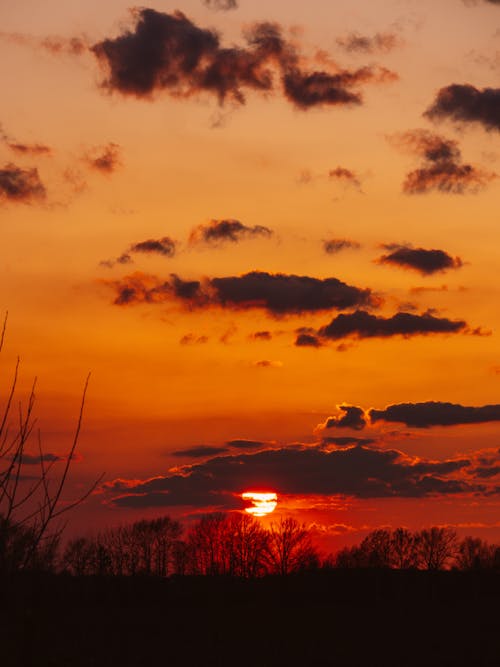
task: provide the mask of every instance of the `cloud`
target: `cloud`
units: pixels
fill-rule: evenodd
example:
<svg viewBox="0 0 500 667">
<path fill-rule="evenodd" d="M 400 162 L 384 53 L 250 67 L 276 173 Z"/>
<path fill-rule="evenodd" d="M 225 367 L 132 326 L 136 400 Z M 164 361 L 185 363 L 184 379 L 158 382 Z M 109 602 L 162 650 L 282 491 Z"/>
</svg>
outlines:
<svg viewBox="0 0 500 667">
<path fill-rule="evenodd" d="M 359 87 L 368 83 L 379 83 L 394 80 L 398 76 L 384 68 L 371 66 L 349 71 L 329 62 L 328 70 L 306 71 L 300 67 L 306 61 L 293 44 L 283 37 L 281 27 L 273 23 L 256 23 L 244 31 L 245 46 L 222 47 L 219 36 L 215 31 L 199 27 L 179 11 L 169 14 L 143 8 L 133 10 L 134 26 L 117 37 L 106 39 L 92 46 L 91 50 L 103 68 L 105 77 L 101 85 L 104 90 L 149 100 L 159 93 L 165 93 L 177 98 L 184 98 L 203 93 L 214 95 L 221 104 L 228 101 L 241 105 L 245 103 L 245 93 L 250 90 L 269 94 L 280 87 L 285 97 L 297 107 L 303 109 L 321 105 L 358 105 L 363 102 Z"/>
<path fill-rule="evenodd" d="M 489 88 L 479 89 L 469 84 L 452 84 L 440 89 L 432 105 L 425 111 L 424 116 L 433 120 L 449 119 L 457 122 L 472 123 L 477 123 L 481 125 L 487 130 L 500 130 L 500 88 Z"/>
<path fill-rule="evenodd" d="M 408 173 L 403 184 L 403 191 L 408 194 L 424 194 L 434 190 L 444 193 L 453 194 L 463 194 L 467 192 L 477 192 L 498 176 L 493 172 L 489 172 L 461 162 L 461 152 L 456 141 L 447 139 L 426 130 L 418 129 L 388 137 L 392 144 L 418 155 L 424 160 L 424 164 L 419 168 Z"/>
<path fill-rule="evenodd" d="M 229 450 L 225 447 L 221 447 L 201 445 L 181 450 L 177 450 L 170 453 L 170 457 L 171 456 L 178 458 L 205 458 L 218 455 L 226 452 Z"/>
<path fill-rule="evenodd" d="M 334 239 L 325 240 L 323 243 L 323 247 L 324 251 L 328 254 L 335 254 L 345 249 L 359 249 L 362 245 L 356 241 L 348 239 L 342 238 L 332 238 Z"/>
<path fill-rule="evenodd" d="M 281 495 L 343 495 L 362 498 L 416 498 L 485 492 L 486 487 L 471 480 L 458 478 L 458 474 L 470 465 L 470 460 L 461 458 L 436 461 L 407 456 L 396 450 L 357 445 L 327 451 L 324 447 L 297 445 L 229 456 L 219 456 L 198 464 L 187 466 L 170 474 L 143 481 L 129 482 L 118 480 L 104 485 L 114 505 L 129 507 L 167 506 L 225 507 L 227 502 L 234 503 L 239 494 L 251 487 L 271 488 Z"/>
<path fill-rule="evenodd" d="M 283 366 L 283 362 L 279 361 L 271 360 L 264 359 L 264 360 L 255 361 L 254 366 L 258 368 L 275 368 L 275 369 L 284 367 Z"/>
<path fill-rule="evenodd" d="M 226 443 L 227 446 L 234 449 L 249 450 L 260 449 L 266 447 L 271 443 L 261 441 L 244 439 L 234 439 L 227 442 Z"/>
<path fill-rule="evenodd" d="M 334 169 L 330 170 L 328 175 L 331 180 L 335 180 L 342 183 L 350 185 L 357 189 L 361 189 L 361 182 L 358 176 L 353 171 L 343 167 L 339 166 Z"/>
<path fill-rule="evenodd" d="M 17 154 L 22 155 L 47 156 L 51 156 L 53 153 L 52 149 L 48 146 L 44 144 L 37 143 L 33 144 L 29 144 L 14 142 L 7 142 L 7 146 L 11 150 Z"/>
<path fill-rule="evenodd" d="M 158 254 L 165 257 L 174 257 L 176 250 L 176 242 L 169 237 L 164 237 L 158 240 L 150 239 L 133 244 L 129 247 L 129 252 L 135 253 L 152 254 Z"/>
<path fill-rule="evenodd" d="M 317 348 L 322 347 L 322 343 L 316 335 L 308 333 L 299 333 L 295 341 L 295 346 L 300 347 L 310 347 Z"/>
<path fill-rule="evenodd" d="M 400 335 L 407 338 L 412 336 L 445 333 L 455 333 L 464 332 L 467 326 L 465 321 L 455 321 L 444 318 L 439 318 L 429 313 L 415 314 L 404 312 L 399 312 L 388 318 L 373 315 L 365 311 L 359 310 L 352 313 L 338 315 L 327 325 L 319 329 L 314 335 L 321 342 L 331 340 L 338 340 L 351 337 L 360 339 L 371 338 L 385 338 Z"/>
<path fill-rule="evenodd" d="M 249 338 L 256 341 L 268 341 L 272 340 L 272 335 L 270 331 L 264 330 L 262 331 L 258 331 L 251 334 L 250 334 Z"/>
<path fill-rule="evenodd" d="M 0 39 L 22 46 L 25 46 L 37 49 L 42 49 L 54 55 L 64 55 L 79 56 L 88 51 L 89 45 L 86 37 L 73 37 L 69 38 L 57 36 L 51 36 L 41 39 L 33 36 L 20 33 L 14 33 L 0 32 Z"/>
<path fill-rule="evenodd" d="M 358 305 L 366 305 L 375 306 L 380 304 L 380 300 L 374 296 L 370 289 L 362 289 L 348 285 L 335 278 L 318 279 L 307 276 L 301 276 L 253 271 L 244 275 L 219 278 L 209 278 L 202 282 L 195 280 L 186 282 L 173 273 L 169 279 L 163 281 L 155 276 L 140 273 L 136 273 L 117 281 L 105 281 L 106 284 L 114 289 L 116 295 L 114 301 L 115 305 L 127 305 L 143 303 L 180 303 L 192 308 L 217 307 L 240 310 L 263 309 L 275 316 L 347 308 Z"/>
<path fill-rule="evenodd" d="M 327 446 L 347 447 L 353 445 L 369 445 L 373 444 L 377 441 L 372 438 L 361 438 L 349 436 L 328 436 L 322 438 L 321 443 L 322 445 Z"/>
<path fill-rule="evenodd" d="M 216 244 L 227 241 L 235 243 L 247 238 L 263 237 L 268 238 L 273 235 L 273 231 L 265 226 L 259 225 L 250 227 L 245 225 L 239 221 L 234 219 L 225 219 L 221 220 L 212 220 L 207 224 L 198 226 L 193 229 L 190 235 L 189 242 L 192 244 Z"/>
<path fill-rule="evenodd" d="M 204 344 L 208 342 L 208 337 L 204 335 L 200 336 L 196 334 L 190 333 L 183 336 L 179 341 L 181 345 L 193 345 Z"/>
<path fill-rule="evenodd" d="M 366 424 L 365 414 L 362 408 L 355 406 L 344 404 L 342 404 L 336 407 L 343 412 L 343 415 L 336 417 L 330 417 L 325 423 L 325 428 L 350 428 L 356 430 L 360 430 L 364 428 Z"/>
<path fill-rule="evenodd" d="M 121 164 L 121 151 L 120 146 L 111 142 L 103 146 L 94 147 L 84 158 L 85 161 L 90 168 L 96 171 L 106 174 L 112 174 Z"/>
<path fill-rule="evenodd" d="M 387 244 L 383 246 L 386 250 L 390 250 L 389 254 L 383 255 L 376 260 L 378 264 L 388 264 L 407 269 L 412 269 L 417 271 L 423 275 L 430 275 L 439 272 L 443 272 L 448 269 L 458 269 L 463 265 L 462 260 L 458 257 L 454 258 L 444 251 L 437 249 L 432 249 L 414 248 L 409 245 Z"/>
<path fill-rule="evenodd" d="M 203 4 L 210 9 L 218 11 L 227 11 L 238 8 L 237 0 L 203 0 Z"/>
<path fill-rule="evenodd" d="M 17 203 L 31 204 L 42 201 L 46 199 L 46 189 L 39 176 L 38 170 L 35 168 L 24 169 L 9 162 L 4 168 L 0 168 L 0 202 L 5 201 Z"/>
<path fill-rule="evenodd" d="M 65 457 L 61 456 L 51 453 L 46 453 L 41 456 L 39 455 L 32 455 L 23 453 L 22 462 L 26 465 L 39 465 L 42 461 L 45 463 L 51 463 L 60 462 L 66 460 Z"/>
<path fill-rule="evenodd" d="M 422 428 L 434 426 L 447 426 L 482 423 L 500 421 L 500 404 L 475 407 L 470 407 L 451 403 L 430 401 L 421 403 L 406 403 L 390 405 L 383 410 L 370 409 L 369 415 L 372 422 L 383 421 L 402 423 L 408 426 Z"/>
<path fill-rule="evenodd" d="M 352 32 L 345 36 L 340 37 L 336 39 L 337 44 L 344 50 L 349 53 L 359 53 L 371 55 L 382 53 L 388 53 L 403 45 L 403 41 L 396 33 L 376 33 L 372 36 L 365 36 L 356 32 Z"/>
<path fill-rule="evenodd" d="M 163 257 L 173 257 L 176 252 L 177 246 L 175 241 L 169 237 L 165 237 L 158 239 L 150 239 L 135 243 L 129 246 L 128 250 L 115 259 L 106 260 L 100 261 L 100 266 L 107 268 L 112 268 L 117 264 L 124 265 L 134 263 L 131 254 L 157 254 Z"/>
</svg>

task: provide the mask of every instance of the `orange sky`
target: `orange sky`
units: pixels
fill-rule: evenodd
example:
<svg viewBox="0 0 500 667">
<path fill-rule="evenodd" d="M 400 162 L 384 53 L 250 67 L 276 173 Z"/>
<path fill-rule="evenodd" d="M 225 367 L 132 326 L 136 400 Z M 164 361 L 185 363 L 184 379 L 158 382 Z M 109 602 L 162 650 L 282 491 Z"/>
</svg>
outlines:
<svg viewBox="0 0 500 667">
<path fill-rule="evenodd" d="M 118 523 L 148 512 L 188 517 L 201 511 L 238 508 L 237 494 L 258 479 L 281 494 L 277 512 L 289 512 L 316 527 L 330 545 L 357 540 L 364 531 L 381 526 L 444 524 L 499 540 L 499 288 L 495 279 L 500 258 L 498 225 L 500 98 L 500 10 L 492 0 L 392 1 L 341 0 L 337 3 L 243 0 L 227 11 L 223 2 L 153 2 L 133 14 L 125 1 L 21 1 L 0 8 L 0 77 L 5 91 L 0 119 L 0 213 L 2 221 L 1 304 L 9 313 L 8 337 L 2 354 L 4 395 L 17 353 L 22 357 L 21 395 L 38 375 L 37 410 L 47 452 L 62 453 L 69 444 L 86 373 L 92 373 L 80 449 L 82 460 L 73 466 L 69 497 L 104 470 L 107 486 L 76 513 L 71 531 Z M 405 421 L 372 420 L 367 410 L 408 403 Z M 341 423 L 343 403 L 363 409 L 361 423 Z"/>
</svg>

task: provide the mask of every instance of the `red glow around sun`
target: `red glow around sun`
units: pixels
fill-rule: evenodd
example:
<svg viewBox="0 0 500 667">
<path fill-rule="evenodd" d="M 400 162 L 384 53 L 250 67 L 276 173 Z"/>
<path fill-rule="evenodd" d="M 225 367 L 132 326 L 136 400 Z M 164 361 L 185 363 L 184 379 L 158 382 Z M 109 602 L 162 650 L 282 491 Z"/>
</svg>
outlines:
<svg viewBox="0 0 500 667">
<path fill-rule="evenodd" d="M 249 501 L 253 504 L 245 508 L 245 511 L 253 516 L 258 517 L 265 516 L 273 512 L 277 505 L 277 494 L 274 492 L 253 492 L 249 491 L 242 494 L 242 500 Z"/>
</svg>

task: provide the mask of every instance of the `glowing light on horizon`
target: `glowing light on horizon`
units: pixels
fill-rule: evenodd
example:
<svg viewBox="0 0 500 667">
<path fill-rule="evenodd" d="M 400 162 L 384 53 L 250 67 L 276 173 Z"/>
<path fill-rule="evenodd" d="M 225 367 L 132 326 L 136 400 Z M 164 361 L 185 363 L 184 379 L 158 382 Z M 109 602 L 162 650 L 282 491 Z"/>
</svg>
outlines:
<svg viewBox="0 0 500 667">
<path fill-rule="evenodd" d="M 277 494 L 274 492 L 246 492 L 241 495 L 243 500 L 249 501 L 253 504 L 245 509 L 245 511 L 255 517 L 262 517 L 267 515 L 274 511 L 277 505 Z"/>
</svg>

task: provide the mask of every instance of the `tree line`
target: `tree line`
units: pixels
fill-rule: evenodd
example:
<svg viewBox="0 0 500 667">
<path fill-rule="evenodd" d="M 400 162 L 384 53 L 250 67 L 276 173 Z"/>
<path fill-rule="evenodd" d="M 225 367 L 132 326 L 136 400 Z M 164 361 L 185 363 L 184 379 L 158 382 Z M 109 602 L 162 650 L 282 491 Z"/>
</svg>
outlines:
<svg viewBox="0 0 500 667">
<path fill-rule="evenodd" d="M 79 537 L 69 542 L 60 557 L 59 568 L 75 575 L 153 575 L 157 576 L 182 575 L 229 576 L 244 578 L 252 578 L 268 575 L 289 575 L 306 571 L 353 568 L 381 568 L 405 570 L 415 569 L 432 571 L 449 569 L 468 570 L 500 570 L 500 546 L 470 536 L 460 539 L 455 531 L 447 527 L 433 527 L 413 532 L 404 528 L 373 530 L 357 545 L 344 548 L 323 558 L 314 543 L 312 531 L 292 518 L 282 518 L 266 529 L 254 518 L 245 514 L 233 513 L 227 514 L 217 513 L 202 517 L 190 527 L 183 539 L 183 525 L 167 516 L 151 520 L 143 520 L 101 532 L 91 537 Z"/>
</svg>

